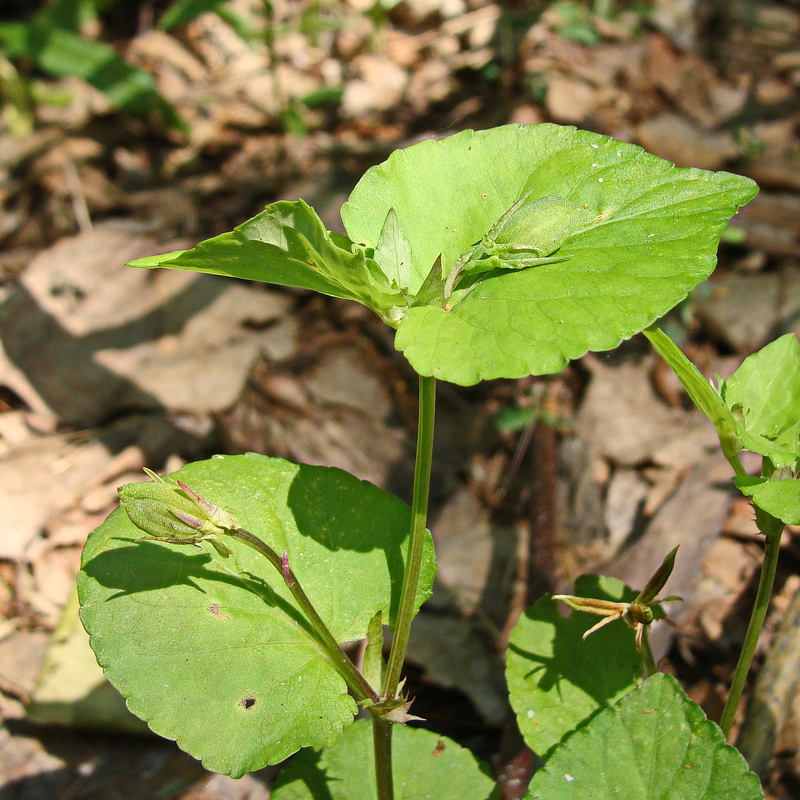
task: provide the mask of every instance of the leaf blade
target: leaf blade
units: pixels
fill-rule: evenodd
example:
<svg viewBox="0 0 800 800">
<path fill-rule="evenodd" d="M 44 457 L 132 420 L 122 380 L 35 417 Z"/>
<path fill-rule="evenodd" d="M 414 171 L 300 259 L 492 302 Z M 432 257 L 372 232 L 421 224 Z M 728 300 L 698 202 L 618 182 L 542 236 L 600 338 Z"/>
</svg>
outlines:
<svg viewBox="0 0 800 800">
<path fill-rule="evenodd" d="M 394 305 L 405 302 L 403 296 L 389 286 L 385 277 L 361 249 L 350 251 L 339 245 L 313 210 L 303 200 L 274 202 L 260 213 L 231 231 L 201 242 L 192 249 L 138 259 L 128 263 L 132 267 L 184 269 L 312 290 L 361 303 L 382 315 L 388 312 Z"/>
<path fill-rule="evenodd" d="M 800 459 L 800 342 L 795 334 L 787 333 L 746 358 L 737 370 L 720 386 L 720 392 L 729 410 L 738 409 L 742 441 L 745 447 L 769 458 L 777 467 L 794 466 Z"/>
<path fill-rule="evenodd" d="M 622 620 L 617 620 L 583 640 L 584 633 L 597 621 L 591 614 L 574 612 L 568 617 L 562 616 L 552 598 L 543 597 L 523 614 L 511 634 L 506 669 L 511 704 L 515 711 L 519 727 L 528 745 L 537 752 L 544 755 L 584 720 L 617 700 L 633 687 L 635 678 L 642 675 L 642 659 L 636 650 L 634 634 Z M 585 576 L 577 580 L 575 590 L 579 596 L 629 602 L 633 600 L 635 592 L 614 579 Z"/>
<path fill-rule="evenodd" d="M 463 254 L 520 198 L 530 193 L 531 202 L 551 195 L 563 198 L 586 212 L 589 222 L 569 233 L 557 253 L 566 260 L 490 277 L 449 309 L 411 307 L 399 325 L 396 343 L 419 373 L 466 385 L 485 379 L 551 373 L 589 350 L 610 349 L 662 316 L 713 270 L 718 239 L 734 211 L 756 193 L 755 184 L 741 176 L 678 168 L 632 145 L 584 131 L 547 124 L 531 126 L 511 125 L 480 132 L 466 131 L 440 141 L 427 141 L 393 154 L 385 163 L 366 172 L 341 211 L 350 239 L 374 247 L 389 208 L 394 208 L 412 250 L 412 294 L 421 285 L 440 252 L 445 276 Z M 419 175 L 426 175 L 426 192 L 418 191 Z"/>
<path fill-rule="evenodd" d="M 498 793 L 485 767 L 467 750 L 448 738 L 421 728 L 412 728 L 406 725 L 395 725 L 393 732 L 393 761 L 396 800 L 439 800 L 452 797 L 461 800 L 485 800 L 498 797 Z M 333 747 L 320 751 L 304 751 L 281 772 L 272 795 L 275 800 L 332 800 L 339 797 L 348 800 L 378 800 L 375 785 L 373 747 L 370 726 L 368 720 L 357 720 Z"/>
<path fill-rule="evenodd" d="M 174 739 L 213 770 L 237 775 L 283 759 L 302 746 L 332 744 L 356 710 L 343 681 L 315 639 L 279 574 L 252 550 L 232 541 L 233 560 L 245 574 L 243 584 L 197 548 L 138 541 L 141 533 L 120 509 L 89 536 L 79 581 L 83 620 L 100 664 L 136 713 L 161 735 Z M 284 461 L 251 454 L 217 458 L 184 466 L 177 476 L 217 505 L 233 508 L 242 524 L 280 552 L 286 551 L 292 568 L 323 619 L 340 642 L 363 637 L 376 611 L 391 620 L 399 602 L 409 510 L 402 502 L 338 469 L 292 465 Z M 435 567 L 428 539 L 418 603 L 428 597 Z"/>
<path fill-rule="evenodd" d="M 615 705 L 602 711 L 555 750 L 542 769 L 532 779 L 528 797 L 533 800 L 610 800 L 624 797 L 629 800 L 756 800 L 764 796 L 757 776 L 749 771 L 743 758 L 734 748 L 726 744 L 719 728 L 707 719 L 701 709 L 687 697 L 673 677 L 657 673 L 620 699 Z"/>
</svg>

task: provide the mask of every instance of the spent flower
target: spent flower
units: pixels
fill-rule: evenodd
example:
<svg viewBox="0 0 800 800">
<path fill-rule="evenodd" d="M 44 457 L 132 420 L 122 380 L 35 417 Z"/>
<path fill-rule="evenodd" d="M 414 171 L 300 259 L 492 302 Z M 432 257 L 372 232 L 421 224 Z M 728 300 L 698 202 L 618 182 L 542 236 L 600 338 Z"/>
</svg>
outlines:
<svg viewBox="0 0 800 800">
<path fill-rule="evenodd" d="M 644 587 L 631 602 L 612 601 L 594 598 L 586 598 L 569 595 L 553 595 L 553 599 L 562 601 L 573 609 L 605 617 L 601 621 L 590 628 L 583 634 L 583 639 L 616 619 L 623 619 L 630 628 L 635 630 L 637 649 L 643 656 L 648 674 L 656 672 L 655 661 L 647 637 L 647 631 L 653 621 L 666 617 L 660 603 L 682 600 L 677 595 L 664 598 L 656 598 L 666 583 L 673 570 L 678 547 L 675 547 L 665 558 L 660 566 Z"/>
</svg>

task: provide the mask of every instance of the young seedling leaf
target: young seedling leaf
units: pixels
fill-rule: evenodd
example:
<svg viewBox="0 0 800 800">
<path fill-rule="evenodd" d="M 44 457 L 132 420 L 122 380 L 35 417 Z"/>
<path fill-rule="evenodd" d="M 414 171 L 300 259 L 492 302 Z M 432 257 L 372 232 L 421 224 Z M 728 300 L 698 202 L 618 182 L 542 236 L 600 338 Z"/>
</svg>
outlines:
<svg viewBox="0 0 800 800">
<path fill-rule="evenodd" d="M 800 342 L 795 334 L 789 333 L 768 344 L 759 351 L 747 357 L 733 375 L 721 385 L 720 392 L 725 403 L 739 423 L 742 442 L 746 448 L 769 458 L 776 467 L 794 467 L 800 459 Z"/>
<path fill-rule="evenodd" d="M 574 612 L 568 617 L 563 616 L 554 600 L 546 595 L 526 611 L 511 633 L 506 668 L 510 699 L 523 737 L 532 749 L 543 755 L 584 720 L 613 703 L 633 687 L 642 674 L 642 658 L 637 652 L 634 632 L 622 622 L 607 625 L 584 640 L 583 635 L 598 621 L 594 615 Z M 584 576 L 576 580 L 575 595 L 613 601 L 633 602 L 637 593 L 615 579 Z"/>
<path fill-rule="evenodd" d="M 420 374 L 466 385 L 485 379 L 554 372 L 589 350 L 609 350 L 662 316 L 713 270 L 719 238 L 730 217 L 757 192 L 754 182 L 740 176 L 676 167 L 636 146 L 589 132 L 545 124 L 505 126 L 480 132 L 466 131 L 439 141 L 428 140 L 392 154 L 386 162 L 367 171 L 342 209 L 342 218 L 351 240 L 375 248 L 389 210 L 393 209 L 412 250 L 411 295 L 419 289 L 440 253 L 445 278 L 521 198 L 539 213 L 546 207 L 535 203 L 545 198 L 560 198 L 567 203 L 550 209 L 558 218 L 542 221 L 541 242 L 524 218 L 520 241 L 501 244 L 522 246 L 531 255 L 558 247 L 544 258 L 551 262 L 525 267 L 522 256 L 461 292 L 458 288 L 443 304 L 410 306 L 399 324 L 395 343 Z M 586 215 L 583 224 L 563 212 L 569 206 Z"/>
<path fill-rule="evenodd" d="M 726 744 L 721 730 L 706 718 L 701 708 L 687 697 L 675 679 L 668 675 L 656 674 L 628 693 L 614 705 L 601 711 L 554 750 L 543 768 L 534 775 L 529 790 L 529 800 L 709 800 L 757 800 L 764 796 L 757 776 L 750 771 L 738 751 Z"/>
<path fill-rule="evenodd" d="M 313 290 L 336 297 L 354 300 L 367 306 L 384 318 L 391 319 L 391 309 L 406 302 L 401 292 L 390 286 L 388 278 L 360 248 L 348 249 L 346 238 L 329 233 L 315 212 L 302 200 L 276 202 L 232 231 L 204 241 L 189 250 L 138 259 L 127 264 L 133 267 L 163 267 L 211 273 Z"/>
<path fill-rule="evenodd" d="M 134 711 L 157 733 L 172 739 L 215 771 L 237 776 L 281 760 L 302 747 L 331 745 L 357 710 L 344 681 L 317 640 L 278 571 L 254 550 L 229 537 L 223 537 L 234 553 L 224 560 L 194 545 L 141 541 L 142 534 L 121 507 L 89 536 L 78 581 L 83 620 L 99 663 Z M 377 612 L 392 624 L 399 602 L 411 510 L 396 498 L 338 469 L 294 465 L 284 460 L 249 454 L 219 457 L 187 465 L 172 476 L 216 506 L 232 509 L 241 525 L 282 553 L 328 628 L 340 642 L 363 638 Z M 426 542 L 418 605 L 429 596 L 435 570 L 430 540 Z"/>
<path fill-rule="evenodd" d="M 493 800 L 500 795 L 486 768 L 467 750 L 448 738 L 424 729 L 414 729 L 404 725 L 395 725 L 393 733 L 394 800 L 442 800 L 453 798 L 460 800 Z M 299 754 L 282 770 L 272 791 L 272 800 L 377 800 L 371 726 L 368 720 L 358 720 L 343 733 L 337 744 L 321 751 L 307 750 Z"/>
</svg>

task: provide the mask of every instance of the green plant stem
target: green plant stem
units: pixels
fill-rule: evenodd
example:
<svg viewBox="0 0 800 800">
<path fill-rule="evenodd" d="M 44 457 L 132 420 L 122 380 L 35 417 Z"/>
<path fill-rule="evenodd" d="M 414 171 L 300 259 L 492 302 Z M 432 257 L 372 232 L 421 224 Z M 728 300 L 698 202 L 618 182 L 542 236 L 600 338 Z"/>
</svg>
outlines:
<svg viewBox="0 0 800 800">
<path fill-rule="evenodd" d="M 756 509 L 756 517 L 759 529 L 766 537 L 764 556 L 757 594 L 744 642 L 734 674 L 729 693 L 720 721 L 720 728 L 728 738 L 742 694 L 770 602 L 780 547 L 780 542 L 784 524 L 778 519 Z"/>
<path fill-rule="evenodd" d="M 311 625 L 317 637 L 339 672 L 358 699 L 362 701 L 367 700 L 377 703 L 380 699 L 377 693 L 369 684 L 343 650 L 314 607 L 288 563 L 288 558 L 282 559 L 273 549 L 257 536 L 242 528 L 228 531 L 230 536 L 246 544 L 264 556 L 282 576 L 287 586 Z"/>
<path fill-rule="evenodd" d="M 383 698 L 392 700 L 396 696 L 410 633 L 410 627 L 414 614 L 426 528 L 432 459 L 435 409 L 436 380 L 431 377 L 420 377 L 417 443 L 413 492 L 411 529 L 408 547 L 408 554 L 399 608 L 383 689 Z"/>
<path fill-rule="evenodd" d="M 420 376 L 418 426 L 412 506 L 411 525 L 406 566 L 399 607 L 382 693 L 384 699 L 390 700 L 396 697 L 410 633 L 410 627 L 414 615 L 426 529 L 432 459 L 435 412 L 436 382 L 434 378 Z M 377 793 L 380 800 L 393 800 L 392 745 L 392 723 L 379 715 L 372 715 L 373 735 Z"/>
<path fill-rule="evenodd" d="M 646 678 L 659 672 L 658 671 L 652 649 L 649 643 L 647 627 L 642 631 L 641 648 L 641 652 L 643 660 L 643 664 Z"/>
<path fill-rule="evenodd" d="M 694 404 L 713 424 L 719 437 L 721 450 L 733 469 L 737 477 L 746 477 L 747 474 L 738 457 L 742 447 L 737 431 L 737 427 L 732 415 L 718 392 L 703 376 L 698 369 L 663 331 L 654 324 L 642 332 L 654 348 L 672 369 Z"/>
<path fill-rule="evenodd" d="M 377 793 L 379 800 L 393 800 L 394 796 L 393 785 L 392 756 L 391 744 L 392 738 L 392 722 L 373 714 L 372 721 L 374 757 L 375 763 Z"/>
</svg>

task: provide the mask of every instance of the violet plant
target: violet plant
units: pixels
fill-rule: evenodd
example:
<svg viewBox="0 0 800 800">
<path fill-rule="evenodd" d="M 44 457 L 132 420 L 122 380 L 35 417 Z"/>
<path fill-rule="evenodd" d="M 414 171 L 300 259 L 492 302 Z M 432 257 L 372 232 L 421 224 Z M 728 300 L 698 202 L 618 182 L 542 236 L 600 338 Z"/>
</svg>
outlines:
<svg viewBox="0 0 800 800">
<path fill-rule="evenodd" d="M 412 506 L 338 469 L 300 465 L 252 453 L 191 463 L 169 477 L 121 488 L 122 506 L 88 537 L 79 581 L 81 615 L 99 663 L 135 713 L 215 771 L 237 776 L 298 754 L 280 772 L 274 800 L 498 797 L 500 792 L 484 765 L 447 738 L 413 726 L 413 700 L 403 692 L 402 670 L 412 619 L 431 591 L 436 569 L 431 537 L 426 528 L 437 380 L 468 386 L 487 379 L 552 373 L 591 350 L 607 350 L 643 330 L 684 381 L 692 397 L 716 425 L 740 487 L 772 522 L 764 530 L 770 543 L 784 522 L 800 521 L 797 474 L 800 385 L 789 404 L 760 390 L 792 358 L 792 381 L 800 380 L 798 341 L 780 343 L 781 357 L 753 356 L 718 390 L 705 382 L 653 324 L 713 271 L 719 239 L 731 216 L 758 191 L 753 182 L 738 175 L 675 167 L 636 146 L 586 131 L 546 124 L 505 126 L 412 145 L 367 171 L 340 212 L 348 236 L 331 233 L 303 200 L 277 202 L 237 228 L 189 249 L 134 261 L 131 266 L 186 269 L 303 288 L 363 303 L 396 331 L 395 342 L 419 376 L 419 421 Z M 530 798 L 742 798 L 763 797 L 757 777 L 672 677 L 655 673 L 644 679 L 647 625 L 664 614 L 657 596 L 673 568 L 674 552 L 639 593 L 611 579 L 581 578 L 569 600 L 577 611 L 564 618 L 551 597 L 527 610 L 512 633 L 507 662 L 509 692 L 524 738 L 546 763 L 530 783 Z M 765 474 L 750 480 L 737 465 L 742 446 L 763 454 Z M 356 667 L 340 646 L 365 639 L 364 663 Z M 601 608 L 609 623 L 586 638 L 592 608 Z M 393 631 L 388 660 L 382 655 L 384 625 Z"/>
</svg>

